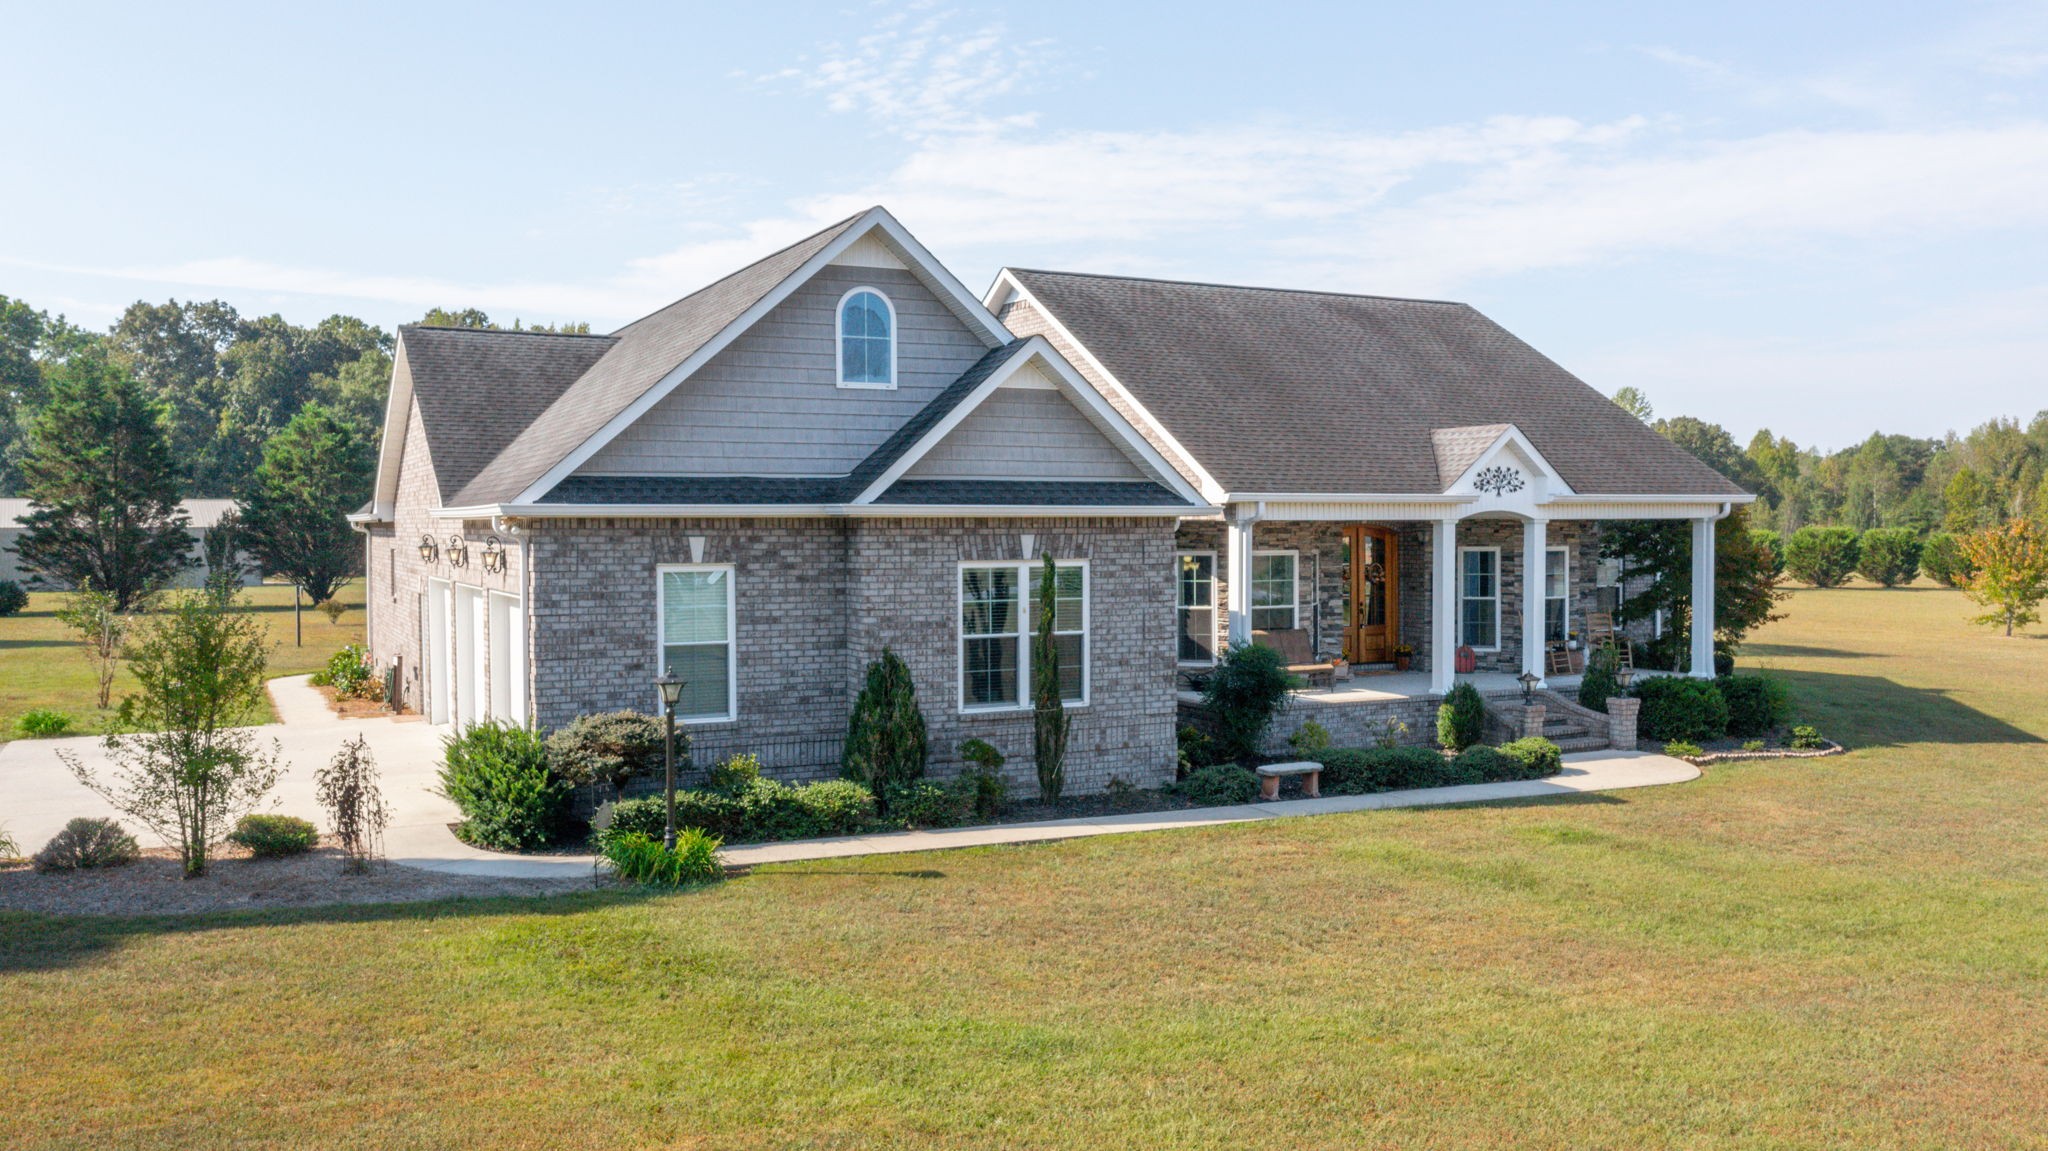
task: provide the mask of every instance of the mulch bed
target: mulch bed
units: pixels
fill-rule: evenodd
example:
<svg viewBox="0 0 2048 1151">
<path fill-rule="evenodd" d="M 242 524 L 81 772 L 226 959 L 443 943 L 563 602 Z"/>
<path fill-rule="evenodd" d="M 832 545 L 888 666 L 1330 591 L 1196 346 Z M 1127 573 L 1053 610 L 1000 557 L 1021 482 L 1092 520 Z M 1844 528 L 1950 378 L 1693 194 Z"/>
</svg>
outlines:
<svg viewBox="0 0 2048 1151">
<path fill-rule="evenodd" d="M 36 874 L 25 862 L 0 862 L 0 909 L 59 915 L 133 916 L 469 898 L 548 895 L 593 888 L 594 879 L 528 879 L 454 875 L 380 862 L 366 875 L 343 875 L 339 849 L 325 845 L 305 854 L 278 859 L 253 859 L 231 847 L 215 858 L 203 878 L 184 880 L 176 853 L 168 848 L 146 849 L 137 862 L 114 868 Z"/>
<path fill-rule="evenodd" d="M 1724 739 L 1701 745 L 1704 754 L 1696 756 L 1674 756 L 1697 766 L 1705 766 L 1716 763 L 1727 763 L 1762 760 L 1819 758 L 1843 754 L 1848 750 L 1839 743 L 1828 739 L 1822 748 L 1796 748 L 1774 741 L 1757 750 L 1745 750 L 1742 745 L 1746 740 Z"/>
<path fill-rule="evenodd" d="M 387 717 L 393 714 L 390 708 L 383 702 L 340 698 L 333 686 L 317 685 L 313 688 L 326 699 L 331 710 L 343 718 L 362 718 Z"/>
</svg>

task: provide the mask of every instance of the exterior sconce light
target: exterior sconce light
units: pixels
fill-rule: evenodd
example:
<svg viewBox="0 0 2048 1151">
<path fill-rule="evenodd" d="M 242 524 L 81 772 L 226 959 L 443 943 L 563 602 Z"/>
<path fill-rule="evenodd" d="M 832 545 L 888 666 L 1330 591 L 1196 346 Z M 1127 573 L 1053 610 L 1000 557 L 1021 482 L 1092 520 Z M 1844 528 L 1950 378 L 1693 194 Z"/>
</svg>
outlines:
<svg viewBox="0 0 2048 1151">
<path fill-rule="evenodd" d="M 446 553 L 451 566 L 457 568 L 467 567 L 468 562 L 467 544 L 460 535 L 451 535 L 446 542 Z"/>
<path fill-rule="evenodd" d="M 436 563 L 439 558 L 439 546 L 431 535 L 423 534 L 419 542 L 418 550 L 423 562 L 430 565 Z"/>
<path fill-rule="evenodd" d="M 495 574 L 502 573 L 506 570 L 506 554 L 497 536 L 491 534 L 484 542 L 481 558 L 482 571 Z"/>
</svg>

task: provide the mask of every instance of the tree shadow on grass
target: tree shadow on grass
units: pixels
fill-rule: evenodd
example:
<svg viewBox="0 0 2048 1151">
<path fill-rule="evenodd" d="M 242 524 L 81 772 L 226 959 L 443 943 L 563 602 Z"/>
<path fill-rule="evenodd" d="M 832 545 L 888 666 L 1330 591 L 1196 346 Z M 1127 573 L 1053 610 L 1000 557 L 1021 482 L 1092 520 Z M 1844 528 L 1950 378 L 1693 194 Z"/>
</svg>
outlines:
<svg viewBox="0 0 2048 1151">
<path fill-rule="evenodd" d="M 311 907 L 143 916 L 64 916 L 0 910 L 0 977 L 23 972 L 60 970 L 110 957 L 131 940 L 155 936 L 197 934 L 219 930 L 334 923 L 345 924 L 440 920 L 489 916 L 569 915 L 658 895 L 690 894 L 693 889 L 674 891 L 619 887 L 545 895 L 466 897 L 428 901 L 332 904 Z"/>
<path fill-rule="evenodd" d="M 2048 740 L 1954 699 L 1949 689 L 1909 686 L 1883 677 L 1803 670 L 1780 670 L 1773 673 L 1791 685 L 1799 720 L 1822 726 L 1822 734 L 1839 740 L 1852 748 L 1925 744 L 2040 744 Z"/>
<path fill-rule="evenodd" d="M 1738 658 L 1738 670 L 1742 670 L 1742 665 L 1756 657 L 1863 659 L 1872 658 L 1877 653 L 1806 645 L 1746 642 L 1741 646 Z"/>
</svg>

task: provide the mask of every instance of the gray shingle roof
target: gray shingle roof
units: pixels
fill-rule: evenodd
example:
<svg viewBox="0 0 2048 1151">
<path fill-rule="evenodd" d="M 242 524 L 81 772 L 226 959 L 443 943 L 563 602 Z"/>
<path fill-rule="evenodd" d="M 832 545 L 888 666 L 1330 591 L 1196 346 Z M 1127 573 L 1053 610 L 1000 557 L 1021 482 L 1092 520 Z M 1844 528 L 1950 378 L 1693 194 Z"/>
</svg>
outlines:
<svg viewBox="0 0 2048 1151">
<path fill-rule="evenodd" d="M 813 504 L 838 502 L 845 482 L 837 478 L 644 476 L 569 476 L 536 501 L 542 504 L 707 505 L 724 504 Z"/>
<path fill-rule="evenodd" d="M 1474 309 L 1454 303 L 1011 269 L 1012 275 L 1170 431 L 1227 491 L 1251 493 L 1436 493 L 1445 488 L 1435 431 L 1514 423 L 1579 494 L 1739 495 L 1739 488 Z"/>
<path fill-rule="evenodd" d="M 458 507 L 512 500 L 802 266 L 861 217 L 864 211 L 783 249 L 613 333 L 614 345 L 541 413 L 519 425 L 519 434 L 447 502 Z"/>
<path fill-rule="evenodd" d="M 408 325 L 399 329 L 415 396 L 444 504 L 505 450 L 511 442 L 618 342 L 614 337 L 448 328 Z"/>
</svg>

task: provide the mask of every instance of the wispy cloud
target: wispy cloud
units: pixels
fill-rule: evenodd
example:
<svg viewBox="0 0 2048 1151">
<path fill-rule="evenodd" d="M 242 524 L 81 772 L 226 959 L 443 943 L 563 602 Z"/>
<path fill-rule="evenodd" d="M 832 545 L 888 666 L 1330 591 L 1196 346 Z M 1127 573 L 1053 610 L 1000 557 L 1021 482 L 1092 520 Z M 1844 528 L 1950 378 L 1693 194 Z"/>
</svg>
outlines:
<svg viewBox="0 0 2048 1151">
<path fill-rule="evenodd" d="M 795 81 L 807 89 L 821 93 L 832 112 L 859 112 L 899 133 L 915 138 L 942 132 L 985 132 L 1030 126 L 1034 118 L 1030 112 L 991 113 L 988 108 L 1000 99 L 1016 96 L 1050 64 L 1053 54 L 1050 40 L 1017 35 L 1001 22 L 963 28 L 958 14 L 926 4 L 879 16 L 875 30 L 850 44 L 827 44 L 815 63 L 776 72 L 765 79 Z"/>
</svg>

